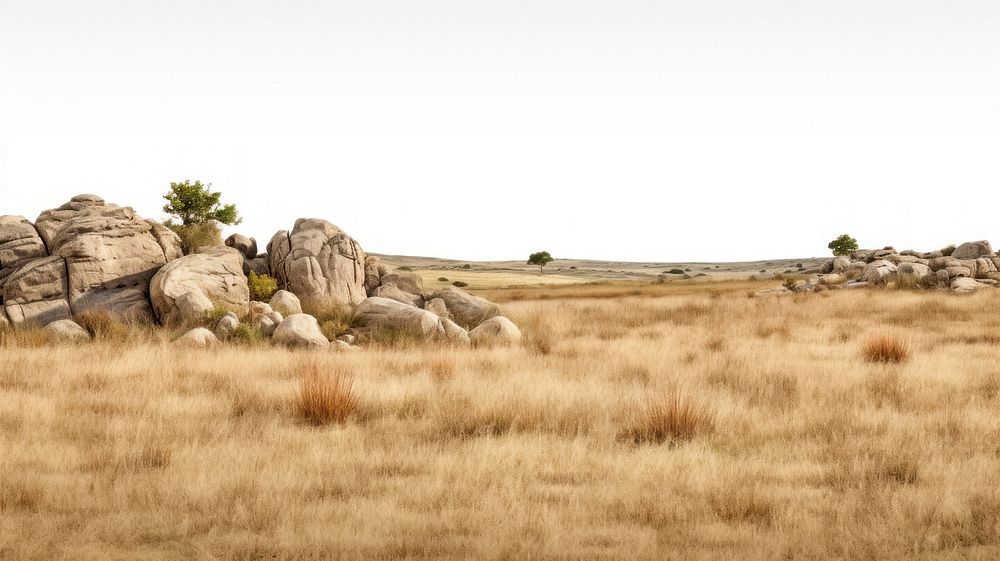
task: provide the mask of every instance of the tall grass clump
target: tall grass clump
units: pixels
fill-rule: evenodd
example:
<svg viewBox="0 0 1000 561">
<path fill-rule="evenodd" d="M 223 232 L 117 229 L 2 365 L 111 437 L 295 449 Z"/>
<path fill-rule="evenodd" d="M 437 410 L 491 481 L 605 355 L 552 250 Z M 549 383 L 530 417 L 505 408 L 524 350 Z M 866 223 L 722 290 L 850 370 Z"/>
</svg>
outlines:
<svg viewBox="0 0 1000 561">
<path fill-rule="evenodd" d="M 320 425 L 337 423 L 342 424 L 353 414 L 357 411 L 360 401 L 352 379 L 342 374 L 325 372 L 314 364 L 300 380 L 298 396 L 298 403 L 300 414 L 309 424 Z"/>
<path fill-rule="evenodd" d="M 665 443 L 673 445 L 690 441 L 699 436 L 712 433 L 715 428 L 716 414 L 705 405 L 689 398 L 679 391 L 673 391 L 666 394 L 650 397 L 623 437 L 637 444 L 661 444 Z"/>
<path fill-rule="evenodd" d="M 909 358 L 910 354 L 909 346 L 903 341 L 895 337 L 888 335 L 881 335 L 869 338 L 864 344 L 862 350 L 862 355 L 866 362 L 881 363 L 889 363 L 896 364 L 904 362 Z"/>
</svg>

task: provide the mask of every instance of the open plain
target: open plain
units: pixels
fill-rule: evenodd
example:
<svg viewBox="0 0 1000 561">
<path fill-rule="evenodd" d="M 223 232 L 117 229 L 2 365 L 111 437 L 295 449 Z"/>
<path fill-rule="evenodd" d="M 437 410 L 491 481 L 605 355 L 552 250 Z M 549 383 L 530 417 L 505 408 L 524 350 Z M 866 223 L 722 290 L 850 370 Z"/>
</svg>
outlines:
<svg viewBox="0 0 1000 561">
<path fill-rule="evenodd" d="M 417 267 L 428 281 L 454 273 L 471 275 L 469 290 L 495 300 L 524 333 L 524 344 L 511 348 L 458 347 L 428 342 L 375 343 L 353 353 L 288 349 L 251 342 L 207 349 L 180 349 L 167 343 L 178 334 L 162 328 L 120 330 L 105 325 L 92 343 L 47 346 L 32 330 L 3 331 L 0 346 L 0 559 L 996 559 L 1000 554 L 1000 300 L 992 289 L 960 297 L 944 291 L 842 290 L 769 298 L 751 294 L 781 283 L 698 279 L 670 282 L 585 280 L 548 285 L 529 282 L 553 278 L 522 271 L 512 284 L 502 270 Z M 318 415 L 310 383 L 336 381 L 325 405 L 334 415 Z"/>
</svg>

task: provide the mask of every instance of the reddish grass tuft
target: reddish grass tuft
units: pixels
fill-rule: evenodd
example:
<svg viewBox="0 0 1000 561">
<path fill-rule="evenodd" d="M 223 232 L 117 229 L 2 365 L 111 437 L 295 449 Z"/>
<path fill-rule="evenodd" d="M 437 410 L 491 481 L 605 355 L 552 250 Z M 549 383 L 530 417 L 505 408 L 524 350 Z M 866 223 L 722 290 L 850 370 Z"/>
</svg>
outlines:
<svg viewBox="0 0 1000 561">
<path fill-rule="evenodd" d="M 909 358 L 910 352 L 908 345 L 904 342 L 892 336 L 886 335 L 882 335 L 869 338 L 865 343 L 862 349 L 862 354 L 866 362 L 887 363 L 899 363 L 903 362 Z"/>
<path fill-rule="evenodd" d="M 301 378 L 298 396 L 298 402 L 300 413 L 307 422 L 317 425 L 336 423 L 343 423 L 358 409 L 359 399 L 352 380 L 344 375 L 324 372 L 313 366 L 308 373 Z"/>
<path fill-rule="evenodd" d="M 709 434 L 715 430 L 715 413 L 703 404 L 696 402 L 676 390 L 665 395 L 650 398 L 643 410 L 624 436 L 637 444 L 648 443 L 666 443 L 675 444 L 689 441 L 700 435 Z"/>
</svg>

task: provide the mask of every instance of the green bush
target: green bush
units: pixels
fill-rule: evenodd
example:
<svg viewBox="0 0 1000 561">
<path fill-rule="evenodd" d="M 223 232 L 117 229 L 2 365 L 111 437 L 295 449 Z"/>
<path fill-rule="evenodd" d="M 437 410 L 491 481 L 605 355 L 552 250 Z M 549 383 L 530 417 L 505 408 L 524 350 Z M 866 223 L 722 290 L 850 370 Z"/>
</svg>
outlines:
<svg viewBox="0 0 1000 561">
<path fill-rule="evenodd" d="M 438 281 L 443 282 L 448 282 L 449 280 L 448 278 L 444 277 L 440 277 L 439 276 Z"/>
<path fill-rule="evenodd" d="M 270 299 L 277 290 L 277 280 L 267 274 L 258 275 L 251 270 L 248 277 L 248 284 L 251 300 L 266 302 Z"/>
<path fill-rule="evenodd" d="M 469 286 L 468 285 L 468 283 L 461 281 L 454 281 L 452 284 L 453 286 L 461 288 Z"/>
</svg>

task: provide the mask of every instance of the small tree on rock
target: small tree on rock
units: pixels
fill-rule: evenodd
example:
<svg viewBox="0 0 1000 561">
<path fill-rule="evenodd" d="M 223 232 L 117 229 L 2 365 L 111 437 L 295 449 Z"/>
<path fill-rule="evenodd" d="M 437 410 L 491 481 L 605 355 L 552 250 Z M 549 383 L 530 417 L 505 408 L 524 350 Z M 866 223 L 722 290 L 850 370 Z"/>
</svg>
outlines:
<svg viewBox="0 0 1000 561">
<path fill-rule="evenodd" d="M 171 182 L 169 192 L 162 197 L 167 201 L 162 210 L 175 217 L 179 222 L 172 218 L 163 223 L 176 232 L 181 239 L 186 254 L 196 252 L 202 247 L 222 244 L 219 224 L 232 225 L 238 224 L 242 221 L 234 204 L 222 205 L 221 200 L 221 192 L 211 190 L 211 184 L 204 185 L 199 181 L 186 181 L 178 183 Z"/>
<path fill-rule="evenodd" d="M 540 274 L 544 273 L 543 267 L 555 259 L 546 251 L 542 251 L 540 252 L 532 253 L 529 257 L 527 264 L 532 265 L 538 265 L 540 269 Z"/>
<path fill-rule="evenodd" d="M 828 248 L 832 251 L 834 256 L 844 256 L 849 255 L 853 252 L 858 250 L 859 246 L 857 240 L 847 234 L 842 234 L 828 244 Z"/>
</svg>

